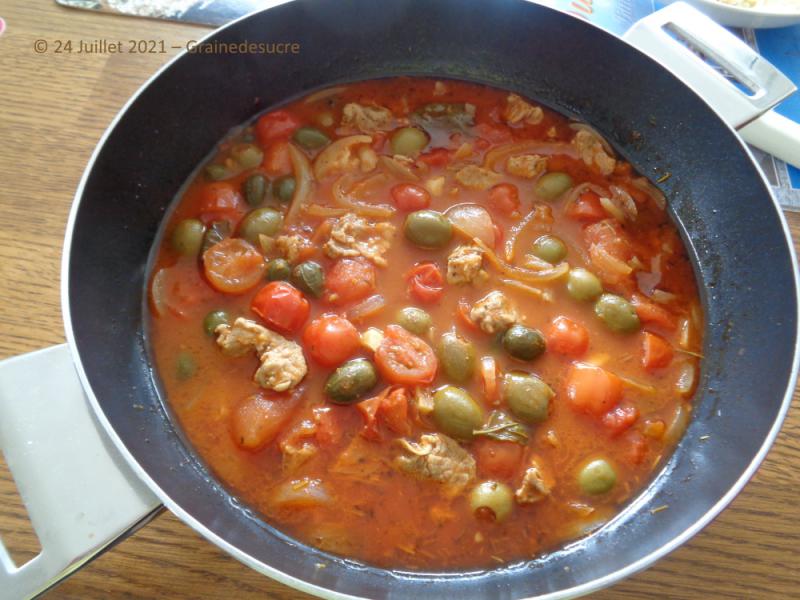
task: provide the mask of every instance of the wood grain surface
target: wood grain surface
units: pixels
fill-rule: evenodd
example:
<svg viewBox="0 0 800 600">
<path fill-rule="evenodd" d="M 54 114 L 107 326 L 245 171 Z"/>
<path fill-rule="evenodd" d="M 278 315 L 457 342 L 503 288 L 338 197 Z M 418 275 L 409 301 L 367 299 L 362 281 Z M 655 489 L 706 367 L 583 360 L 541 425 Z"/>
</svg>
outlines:
<svg viewBox="0 0 800 600">
<path fill-rule="evenodd" d="M 173 48 L 205 34 L 208 29 L 170 23 L 102 15 L 64 9 L 47 0 L 1 0 L 0 15 L 7 21 L 7 30 L 0 38 L 0 359 L 65 341 L 59 301 L 60 258 L 66 218 L 79 178 L 100 135 L 123 103 L 157 68 L 179 51 Z M 672 598 L 800 598 L 800 501 L 800 413 L 796 391 L 793 405 L 779 438 L 752 482 L 724 513 L 702 533 L 650 569 L 594 596 L 599 599 Z M 254 598 L 297 599 L 305 596 L 259 575 L 212 546 L 167 512 L 83 569 L 45 596 L 54 599 L 158 598 Z M 4 470 L 0 475 L 0 534 L 24 557 L 33 555 L 35 540 L 25 534 L 24 512 L 13 500 L 13 484 Z M 74 47 L 81 41 L 146 39 L 165 42 L 166 54 L 75 54 Z M 796 240 L 800 239 L 800 215 L 787 215 Z M 36 40 L 46 40 L 49 49 L 36 53 Z M 65 40 L 73 41 L 73 54 L 63 52 Z M 62 53 L 54 53 L 61 39 Z"/>
</svg>

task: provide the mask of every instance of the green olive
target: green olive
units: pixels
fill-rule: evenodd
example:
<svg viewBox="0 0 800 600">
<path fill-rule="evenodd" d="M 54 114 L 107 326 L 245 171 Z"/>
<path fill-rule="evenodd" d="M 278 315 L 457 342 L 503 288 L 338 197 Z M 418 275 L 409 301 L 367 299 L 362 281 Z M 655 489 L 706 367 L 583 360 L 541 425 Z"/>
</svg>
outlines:
<svg viewBox="0 0 800 600">
<path fill-rule="evenodd" d="M 452 225 L 442 213 L 430 210 L 421 210 L 410 213 L 406 218 L 404 225 L 404 233 L 407 239 L 419 247 L 432 249 L 441 248 L 451 241 L 453 233 Z"/>
<path fill-rule="evenodd" d="M 615 485 L 617 476 L 615 471 L 608 461 L 604 459 L 595 459 L 584 466 L 578 475 L 578 482 L 583 492 L 588 494 L 597 495 L 605 493 L 611 490 Z"/>
<path fill-rule="evenodd" d="M 490 510 L 494 517 L 495 521 L 500 522 L 506 519 L 511 512 L 513 507 L 513 493 L 509 487 L 502 483 L 494 481 L 485 481 L 474 487 L 470 495 L 470 508 L 474 513 L 480 509 L 486 509 Z"/>
<path fill-rule="evenodd" d="M 311 261 L 306 261 L 295 266 L 292 271 L 290 280 L 296 287 L 316 298 L 321 296 L 324 286 L 324 273 L 322 268 L 317 262 Z"/>
<path fill-rule="evenodd" d="M 186 352 L 180 352 L 176 359 L 176 375 L 179 380 L 187 380 L 195 375 L 197 368 L 196 363 L 192 355 Z"/>
<path fill-rule="evenodd" d="M 202 222 L 196 219 L 186 219 L 178 223 L 173 232 L 171 238 L 171 243 L 174 249 L 181 254 L 187 256 L 195 256 L 199 254 L 203 244 L 203 239 L 206 229 Z"/>
<path fill-rule="evenodd" d="M 432 319 L 429 313 L 417 307 L 406 307 L 398 311 L 396 319 L 401 326 L 410 332 L 416 335 L 421 336 L 427 333 L 432 326 Z"/>
<path fill-rule="evenodd" d="M 390 138 L 390 145 L 392 154 L 410 157 L 416 157 L 427 145 L 429 141 L 429 135 L 423 130 L 416 127 L 403 127 L 393 132 Z"/>
<path fill-rule="evenodd" d="M 218 181 L 230 178 L 234 173 L 226 166 L 222 164 L 212 164 L 205 167 L 205 171 L 206 177 L 213 181 Z"/>
<path fill-rule="evenodd" d="M 313 127 L 305 126 L 297 129 L 293 136 L 294 141 L 305 149 L 312 150 L 324 147 L 325 146 L 330 143 L 330 138 L 322 131 Z"/>
<path fill-rule="evenodd" d="M 568 174 L 561 172 L 548 172 L 538 179 L 534 187 L 534 193 L 540 198 L 547 200 L 554 200 L 558 198 L 573 186 L 573 180 Z"/>
<path fill-rule="evenodd" d="M 254 245 L 259 245 L 259 235 L 271 237 L 275 236 L 280 230 L 283 224 L 283 215 L 278 211 L 272 208 L 256 208 L 245 216 L 240 225 L 239 235 Z"/>
<path fill-rule="evenodd" d="M 503 347 L 509 355 L 517 359 L 525 361 L 533 360 L 544 352 L 546 348 L 545 338 L 539 330 L 527 327 L 516 323 L 506 330 L 502 338 L 502 343 Z"/>
<path fill-rule="evenodd" d="M 267 267 L 267 279 L 271 281 L 281 280 L 284 281 L 288 281 L 291 276 L 291 266 L 289 262 L 282 258 L 275 258 L 277 259 L 270 260 Z"/>
<path fill-rule="evenodd" d="M 202 251 L 203 253 L 212 246 L 231 236 L 231 228 L 230 223 L 226 220 L 212 221 L 206 230 L 202 240 Z"/>
<path fill-rule="evenodd" d="M 361 358 L 348 361 L 339 367 L 329 376 L 324 389 L 326 395 L 333 402 L 339 404 L 351 404 L 356 402 L 376 385 L 378 378 L 374 367 L 371 362 L 366 359 Z"/>
<path fill-rule="evenodd" d="M 234 146 L 231 150 L 231 157 L 244 169 L 251 169 L 261 165 L 263 158 L 263 151 L 256 145 L 248 143 L 242 143 Z"/>
<path fill-rule="evenodd" d="M 503 398 L 514 416 L 526 423 L 538 423 L 543 421 L 548 417 L 550 401 L 555 395 L 552 389 L 536 375 L 517 371 L 506 373 L 503 379 Z"/>
<path fill-rule="evenodd" d="M 608 293 L 604 293 L 597 300 L 594 307 L 595 313 L 612 331 L 626 333 L 636 331 L 640 328 L 640 320 L 632 304 L 620 296 Z"/>
<path fill-rule="evenodd" d="M 207 314 L 203 322 L 203 328 L 208 335 L 214 335 L 218 326 L 222 325 L 226 325 L 230 323 L 230 318 L 227 312 L 220 310 L 216 310 Z"/>
<path fill-rule="evenodd" d="M 284 176 L 280 177 L 274 181 L 272 190 L 275 197 L 282 202 L 289 202 L 294 195 L 296 184 L 295 178 L 289 174 Z"/>
<path fill-rule="evenodd" d="M 552 264 L 557 264 L 564 260 L 567 254 L 567 248 L 563 241 L 558 237 L 551 235 L 544 235 L 539 237 L 533 242 L 532 253 L 538 258 Z"/>
<path fill-rule="evenodd" d="M 269 181 L 263 174 L 255 173 L 246 179 L 242 188 L 243 194 L 248 204 L 252 206 L 258 206 L 264 201 L 269 191 Z"/>
<path fill-rule="evenodd" d="M 434 393 L 433 399 L 434 403 L 433 418 L 438 428 L 444 433 L 459 440 L 468 441 L 472 439 L 474 430 L 479 429 L 483 423 L 483 414 L 481 409 L 468 392 L 454 386 L 445 386 Z"/>
<path fill-rule="evenodd" d="M 476 354 L 474 346 L 471 342 L 452 332 L 449 332 L 442 335 L 441 339 L 438 346 L 438 353 L 441 366 L 445 375 L 451 379 L 458 382 L 464 382 L 470 379 L 474 373 L 475 367 Z"/>
<path fill-rule="evenodd" d="M 567 281 L 567 290 L 571 297 L 577 300 L 582 301 L 593 300 L 602 294 L 603 288 L 599 278 L 589 271 L 583 268 L 575 268 L 570 270 Z"/>
</svg>

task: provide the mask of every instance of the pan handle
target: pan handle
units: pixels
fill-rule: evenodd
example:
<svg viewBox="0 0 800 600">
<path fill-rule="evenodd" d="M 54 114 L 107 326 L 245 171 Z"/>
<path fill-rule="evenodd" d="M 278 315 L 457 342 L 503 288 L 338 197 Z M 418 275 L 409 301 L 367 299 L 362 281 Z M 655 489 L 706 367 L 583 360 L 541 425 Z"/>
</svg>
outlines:
<svg viewBox="0 0 800 600">
<path fill-rule="evenodd" d="M 0 362 L 0 446 L 26 508 L 42 549 L 38 555 L 22 566 L 17 567 L 0 539 L 0 600 L 32 599 L 82 566 L 113 543 L 120 540 L 157 514 L 161 508 L 160 502 L 134 474 L 97 425 L 76 373 L 68 346 L 63 344 Z"/>
<path fill-rule="evenodd" d="M 717 111 L 748 142 L 799 168 L 797 156 L 800 152 L 800 137 L 796 137 L 797 124 L 783 133 L 779 140 L 769 135 L 759 135 L 763 128 L 749 125 L 797 90 L 792 81 L 741 40 L 692 7 L 682 2 L 674 3 L 642 19 L 633 25 L 622 38 L 663 65 L 686 83 Z"/>
</svg>

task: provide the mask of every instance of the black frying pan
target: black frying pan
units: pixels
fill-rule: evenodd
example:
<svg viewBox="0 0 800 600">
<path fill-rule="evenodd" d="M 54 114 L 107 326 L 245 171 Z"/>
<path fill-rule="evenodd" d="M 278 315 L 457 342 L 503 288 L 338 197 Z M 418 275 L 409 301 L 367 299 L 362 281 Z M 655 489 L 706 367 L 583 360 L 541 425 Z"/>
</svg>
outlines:
<svg viewBox="0 0 800 600">
<path fill-rule="evenodd" d="M 241 20 L 213 35 L 212 41 L 287 41 L 301 44 L 300 55 L 184 55 L 160 72 L 121 113 L 89 166 L 67 232 L 64 315 L 87 392 L 119 449 L 169 508 L 199 532 L 253 568 L 307 590 L 369 597 L 462 598 L 577 594 L 598 588 L 640 569 L 696 533 L 729 502 L 757 467 L 780 426 L 793 384 L 798 318 L 796 268 L 781 215 L 752 159 L 732 130 L 695 94 L 655 62 L 609 34 L 563 14 L 519 0 L 399 0 L 296 1 Z M 594 535 L 543 557 L 491 571 L 466 573 L 400 573 L 346 562 L 289 539 L 243 507 L 210 474 L 175 427 L 151 366 L 146 338 L 144 291 L 149 255 L 163 217 L 181 185 L 227 131 L 258 112 L 319 87 L 347 81 L 401 74 L 433 75 L 477 81 L 512 90 L 595 125 L 642 174 L 672 173 L 662 187 L 694 261 L 707 319 L 702 376 L 691 425 L 671 459 L 620 516 Z M 654 515 L 649 510 L 666 503 L 670 509 Z"/>
</svg>

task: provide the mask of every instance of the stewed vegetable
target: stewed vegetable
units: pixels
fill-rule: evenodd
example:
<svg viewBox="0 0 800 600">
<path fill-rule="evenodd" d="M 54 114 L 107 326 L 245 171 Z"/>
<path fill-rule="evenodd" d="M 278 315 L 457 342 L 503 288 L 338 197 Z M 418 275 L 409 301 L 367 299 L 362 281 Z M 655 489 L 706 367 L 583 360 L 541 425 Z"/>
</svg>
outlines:
<svg viewBox="0 0 800 600">
<path fill-rule="evenodd" d="M 567 192 L 573 185 L 573 181 L 569 174 L 561 172 L 550 172 L 543 175 L 536 183 L 534 187 L 534 193 L 539 197 L 545 200 L 555 200 Z"/>
<path fill-rule="evenodd" d="M 443 373 L 452 380 L 458 382 L 463 382 L 468 380 L 474 375 L 476 356 L 474 346 L 471 342 L 453 332 L 449 332 L 442 335 L 438 347 L 438 353 Z"/>
<path fill-rule="evenodd" d="M 398 312 L 397 319 L 399 324 L 413 334 L 420 336 L 424 335 L 432 328 L 432 319 L 429 313 L 417 307 L 405 307 Z"/>
<path fill-rule="evenodd" d="M 640 321 L 635 309 L 629 302 L 620 296 L 613 294 L 607 293 L 600 296 L 595 305 L 595 312 L 600 319 L 611 329 L 618 332 L 631 332 L 640 329 Z"/>
<path fill-rule="evenodd" d="M 443 214 L 432 210 L 420 210 L 409 214 L 405 221 L 404 232 L 407 239 L 419 247 L 433 249 L 443 247 L 451 240 L 453 233 L 451 224 Z"/>
<path fill-rule="evenodd" d="M 550 402 L 555 394 L 548 384 L 535 375 L 516 371 L 512 371 L 505 375 L 503 385 L 503 398 L 515 417 L 526 423 L 539 423 L 548 418 Z"/>
<path fill-rule="evenodd" d="M 327 381 L 325 385 L 325 395 L 333 402 L 341 404 L 347 404 L 357 401 L 374 387 L 377 382 L 377 376 L 374 366 L 368 361 L 364 359 L 354 359 L 337 368 Z"/>
<path fill-rule="evenodd" d="M 593 495 L 603 494 L 608 492 L 614 487 L 617 478 L 616 473 L 607 460 L 603 459 L 595 459 L 585 465 L 580 471 L 578 477 L 578 481 L 581 488 L 585 493 Z"/>
<path fill-rule="evenodd" d="M 545 350 L 546 346 L 546 342 L 544 337 L 540 331 L 519 324 L 515 324 L 506 331 L 502 338 L 502 344 L 507 353 L 514 358 L 525 361 L 530 361 L 542 354 Z"/>
<path fill-rule="evenodd" d="M 434 405 L 433 416 L 438 428 L 443 432 L 459 440 L 472 440 L 475 430 L 479 429 L 483 422 L 483 414 L 480 407 L 468 392 L 455 386 L 446 386 L 436 391 L 433 398 Z"/>
</svg>

